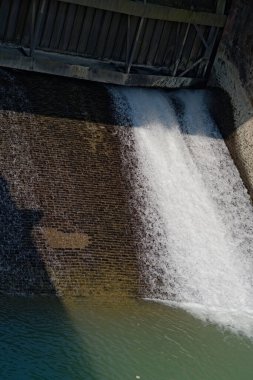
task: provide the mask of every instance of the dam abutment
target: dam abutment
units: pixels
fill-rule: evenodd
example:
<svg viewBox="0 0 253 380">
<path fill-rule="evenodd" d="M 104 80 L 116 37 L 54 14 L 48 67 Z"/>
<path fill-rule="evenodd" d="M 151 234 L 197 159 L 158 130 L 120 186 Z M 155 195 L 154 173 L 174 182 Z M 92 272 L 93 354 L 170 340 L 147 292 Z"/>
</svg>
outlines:
<svg viewBox="0 0 253 380">
<path fill-rule="evenodd" d="M 233 108 L 234 120 L 234 124 L 230 128 L 226 128 L 226 132 L 224 136 L 226 143 L 247 188 L 253 199 L 253 94 L 253 23 L 252 19 L 253 5 L 252 1 L 238 0 L 233 0 L 224 30 L 209 81 L 209 86 L 218 86 L 227 92 L 230 96 Z"/>
</svg>

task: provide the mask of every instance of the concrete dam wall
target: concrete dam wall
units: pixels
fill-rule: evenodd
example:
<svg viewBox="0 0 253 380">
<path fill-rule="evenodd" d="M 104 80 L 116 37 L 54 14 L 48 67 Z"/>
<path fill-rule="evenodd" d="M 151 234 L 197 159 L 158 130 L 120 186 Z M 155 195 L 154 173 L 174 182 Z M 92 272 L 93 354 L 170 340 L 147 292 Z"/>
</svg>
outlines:
<svg viewBox="0 0 253 380">
<path fill-rule="evenodd" d="M 251 266 L 250 257 L 244 264 L 240 264 L 241 256 L 251 248 L 252 225 L 251 208 L 248 196 L 209 109 L 220 94 L 209 90 L 162 91 L 149 89 L 125 89 L 71 79 L 1 70 L 1 143 L 0 158 L 1 180 L 0 186 L 1 198 L 0 291 L 5 293 L 32 294 L 54 294 L 68 296 L 143 296 L 176 301 L 204 302 L 210 290 L 206 283 L 200 282 L 210 253 L 213 259 L 210 283 L 215 284 L 222 279 L 228 281 L 232 276 L 234 286 L 245 294 L 245 300 L 250 296 L 247 283 Z M 222 293 L 233 304 L 235 291 L 226 294 L 221 283 L 214 291 L 214 297 L 222 301 Z M 198 271 L 192 272 L 195 255 L 199 256 Z M 242 217 L 247 228 L 242 231 Z M 183 266 L 179 256 L 186 257 Z M 226 275 L 218 268 L 226 268 Z M 236 255 L 229 261 L 232 252 Z"/>
<path fill-rule="evenodd" d="M 0 259 L 0 292 L 26 294 L 51 294 L 77 296 L 149 296 L 177 303 L 198 303 L 208 310 L 207 299 L 218 300 L 217 308 L 224 304 L 240 309 L 246 306 L 237 302 L 235 295 L 238 291 L 250 301 L 252 289 L 250 285 L 252 262 L 250 254 L 252 247 L 252 208 L 241 178 L 253 197 L 252 106 L 252 22 L 250 18 L 252 7 L 248 2 L 234 0 L 208 85 L 221 87 L 226 93 L 216 89 L 174 92 L 142 89 L 130 90 L 84 81 L 2 69 L 0 73 L 1 120 L 0 179 L 0 222 L 1 226 Z M 203 278 L 211 254 L 212 260 L 211 277 Z M 199 271 L 192 272 L 198 263 Z M 239 169 L 239 174 L 229 154 Z M 210 284 L 218 284 L 212 290 Z"/>
<path fill-rule="evenodd" d="M 136 295 L 139 290 L 136 252 L 127 203 L 127 192 L 122 176 L 119 154 L 119 145 L 110 110 L 109 98 L 103 86 L 89 83 L 31 74 L 1 71 L 0 95 L 1 99 L 0 125 L 1 133 L 0 166 L 1 171 L 0 192 L 1 239 L 0 246 L 0 291 L 10 293 L 51 293 L 77 295 L 107 294 L 114 295 Z"/>
<path fill-rule="evenodd" d="M 253 197 L 253 93 L 253 21 L 252 17 L 253 11 L 253 4 L 251 1 L 239 0 L 233 0 L 228 19 L 213 67 L 212 74 L 209 84 L 223 88 L 228 93 L 231 98 L 234 109 L 234 124 L 232 123 L 224 131 L 224 136 L 229 150 L 252 197 Z"/>
<path fill-rule="evenodd" d="M 1 100 L 0 199 L 0 292 L 16 294 L 54 294 L 58 296 L 123 297 L 143 297 L 170 304 L 188 311 L 200 318 L 235 328 L 253 337 L 252 318 L 248 311 L 253 309 L 253 210 L 250 199 L 210 110 L 217 93 L 210 90 L 180 90 L 174 91 L 108 86 L 70 79 L 5 71 L 1 70 Z"/>
</svg>

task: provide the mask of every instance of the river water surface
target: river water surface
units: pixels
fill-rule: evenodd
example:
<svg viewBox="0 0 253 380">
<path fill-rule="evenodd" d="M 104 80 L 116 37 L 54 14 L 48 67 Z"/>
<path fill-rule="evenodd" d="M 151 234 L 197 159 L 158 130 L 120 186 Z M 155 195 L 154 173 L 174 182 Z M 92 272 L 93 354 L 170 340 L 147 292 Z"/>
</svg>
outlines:
<svg viewBox="0 0 253 380">
<path fill-rule="evenodd" d="M 222 331 L 212 324 L 204 323 L 182 310 L 146 301 L 111 302 L 102 300 L 98 301 L 79 299 L 60 301 L 55 298 L 17 298 L 5 297 L 0 299 L 0 329 L 1 333 L 0 346 L 1 360 L 0 379 L 36 379 L 125 380 L 137 379 L 150 380 L 251 380 L 253 372 L 253 343 L 247 338 L 233 334 L 229 331 Z"/>
</svg>

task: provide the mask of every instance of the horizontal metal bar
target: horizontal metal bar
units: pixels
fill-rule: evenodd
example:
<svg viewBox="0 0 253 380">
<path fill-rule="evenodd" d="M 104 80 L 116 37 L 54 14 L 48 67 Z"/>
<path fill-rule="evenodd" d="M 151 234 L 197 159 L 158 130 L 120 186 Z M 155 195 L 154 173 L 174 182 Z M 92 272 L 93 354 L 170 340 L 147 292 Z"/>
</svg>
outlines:
<svg viewBox="0 0 253 380">
<path fill-rule="evenodd" d="M 35 50 L 33 57 L 24 55 L 18 48 L 6 47 L 0 46 L 0 66 L 55 75 L 108 83 L 130 86 L 159 87 L 175 88 L 180 87 L 194 87 L 198 85 L 203 85 L 206 81 L 200 78 L 189 78 L 183 77 L 177 78 L 169 76 L 137 73 L 133 74 L 128 74 L 123 72 L 117 71 L 117 68 L 113 68 L 111 63 L 103 63 L 90 59 L 78 58 L 78 63 L 75 57 L 65 55 L 56 53 L 48 53 L 43 51 Z"/>
<path fill-rule="evenodd" d="M 129 0 L 59 0 L 63 2 L 85 6 L 130 15 L 145 18 L 155 19 L 159 20 L 177 22 L 187 23 L 219 27 L 223 27 L 225 25 L 227 17 L 225 15 L 205 12 L 199 12 L 190 10 L 174 8 L 155 4 L 146 4 Z"/>
</svg>

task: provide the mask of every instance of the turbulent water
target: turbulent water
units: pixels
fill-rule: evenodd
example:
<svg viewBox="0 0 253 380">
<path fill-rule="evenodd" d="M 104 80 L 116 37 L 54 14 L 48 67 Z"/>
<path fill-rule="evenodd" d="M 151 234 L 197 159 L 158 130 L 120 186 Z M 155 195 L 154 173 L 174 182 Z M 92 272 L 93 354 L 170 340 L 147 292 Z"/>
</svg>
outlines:
<svg viewBox="0 0 253 380">
<path fill-rule="evenodd" d="M 166 302 L 185 309 L 202 318 L 253 337 L 253 211 L 249 197 L 217 127 L 214 123 L 206 105 L 209 95 L 204 91 L 182 91 L 170 93 L 139 89 L 113 89 L 112 93 L 119 122 L 122 126 L 119 130 L 125 171 L 133 189 L 133 198 L 131 202 L 133 213 L 143 226 L 138 229 L 140 240 L 140 260 L 148 285 L 147 297 Z M 123 127 L 130 122 L 131 127 Z"/>
</svg>

